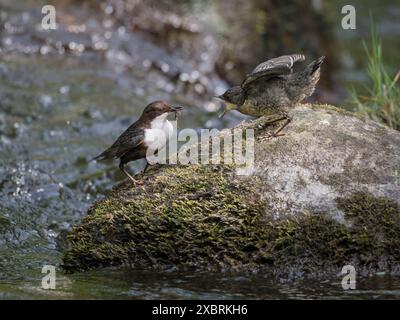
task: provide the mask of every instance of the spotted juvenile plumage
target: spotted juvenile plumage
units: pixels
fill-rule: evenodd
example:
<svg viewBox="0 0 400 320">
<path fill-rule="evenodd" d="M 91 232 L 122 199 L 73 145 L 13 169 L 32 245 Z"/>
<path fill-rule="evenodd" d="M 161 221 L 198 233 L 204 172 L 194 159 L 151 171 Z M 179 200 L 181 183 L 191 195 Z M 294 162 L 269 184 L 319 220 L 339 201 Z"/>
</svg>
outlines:
<svg viewBox="0 0 400 320">
<path fill-rule="evenodd" d="M 251 73 L 247 75 L 241 85 L 232 87 L 219 97 L 227 103 L 224 113 L 230 110 L 235 109 L 244 114 L 256 117 L 271 115 L 277 115 L 276 121 L 286 119 L 286 123 L 274 133 L 277 134 L 291 121 L 290 110 L 296 105 L 306 98 L 311 96 L 320 77 L 320 67 L 325 57 L 321 57 L 311 63 L 302 71 L 293 73 L 293 68 L 294 64 L 305 60 L 305 56 L 300 54 L 292 54 L 279 57 L 269 60 L 258 65 Z"/>
</svg>

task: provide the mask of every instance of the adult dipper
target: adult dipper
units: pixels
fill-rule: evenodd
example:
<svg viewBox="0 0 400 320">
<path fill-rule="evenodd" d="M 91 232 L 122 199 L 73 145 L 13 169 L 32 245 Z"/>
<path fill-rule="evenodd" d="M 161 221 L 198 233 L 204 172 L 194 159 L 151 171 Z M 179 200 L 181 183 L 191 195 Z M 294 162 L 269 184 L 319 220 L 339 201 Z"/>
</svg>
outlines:
<svg viewBox="0 0 400 320">
<path fill-rule="evenodd" d="M 131 161 L 146 158 L 147 155 L 152 155 L 165 146 L 168 140 L 171 136 L 173 132 L 173 127 L 166 117 L 171 113 L 176 113 L 183 107 L 172 106 L 163 101 L 155 101 L 146 106 L 140 118 L 123 132 L 111 146 L 95 158 L 95 160 L 120 159 L 119 169 L 136 184 L 136 180 L 124 169 L 125 164 Z M 144 171 L 145 172 L 149 164 L 147 161 Z"/>
<path fill-rule="evenodd" d="M 312 62 L 302 71 L 293 73 L 293 66 L 296 62 L 305 61 L 305 56 L 301 54 L 292 54 L 278 57 L 264 62 L 260 64 L 249 74 L 246 77 L 240 86 L 235 86 L 229 89 L 222 95 L 218 97 L 226 102 L 226 107 L 220 117 L 230 110 L 235 109 L 244 114 L 256 117 L 275 115 L 279 116 L 265 123 L 267 125 L 282 120 L 286 120 L 284 124 L 275 131 L 271 136 L 278 136 L 280 131 L 291 122 L 290 110 L 307 97 L 311 96 L 320 77 L 320 67 L 325 57 L 322 57 Z"/>
</svg>

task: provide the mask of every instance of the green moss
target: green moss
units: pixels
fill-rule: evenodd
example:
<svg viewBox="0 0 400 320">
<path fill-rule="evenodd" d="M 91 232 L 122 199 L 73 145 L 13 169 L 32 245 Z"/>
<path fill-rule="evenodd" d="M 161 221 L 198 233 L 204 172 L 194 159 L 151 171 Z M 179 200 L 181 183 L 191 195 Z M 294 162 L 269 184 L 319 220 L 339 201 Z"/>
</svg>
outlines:
<svg viewBox="0 0 400 320">
<path fill-rule="evenodd" d="M 343 225 L 324 213 L 311 213 L 275 219 L 265 203 L 258 196 L 258 182 L 253 176 L 250 184 L 246 183 L 235 176 L 229 166 L 190 166 L 164 169 L 145 179 L 142 185 L 134 188 L 128 183 L 113 191 L 110 197 L 94 205 L 79 226 L 75 227 L 69 236 L 70 247 L 63 258 L 63 268 L 68 271 L 84 270 L 95 267 L 124 264 L 132 264 L 157 268 L 164 268 L 172 265 L 182 267 L 202 268 L 257 269 L 264 268 L 277 273 L 286 273 L 295 270 L 305 272 L 338 271 L 344 265 L 349 263 L 372 270 L 379 269 L 385 260 L 385 268 L 390 268 L 400 261 L 400 212 L 398 204 L 390 200 L 373 197 L 367 194 L 355 194 L 349 198 L 337 199 L 338 207 L 344 212 L 347 223 Z"/>
<path fill-rule="evenodd" d="M 351 232 L 351 238 L 354 249 L 360 252 L 359 258 L 365 264 L 377 265 L 379 258 L 384 258 L 389 263 L 400 263 L 400 206 L 394 201 L 383 198 L 377 198 L 367 194 L 359 193 L 348 199 L 338 199 L 338 207 L 345 212 L 345 217 L 352 223 Z"/>
<path fill-rule="evenodd" d="M 85 269 L 95 266 L 119 264 L 123 262 L 138 262 L 155 266 L 174 264 L 190 266 L 207 266 L 211 264 L 235 266 L 252 260 L 250 246 L 258 246 L 254 241 L 254 235 L 259 233 L 257 229 L 263 216 L 264 205 L 258 198 L 254 189 L 258 185 L 255 178 L 249 187 L 243 187 L 238 178 L 233 175 L 232 169 L 228 166 L 189 166 L 191 167 L 168 168 L 160 174 L 144 180 L 142 187 L 136 188 L 126 185 L 114 191 L 108 199 L 94 205 L 80 226 L 75 227 L 69 238 L 71 248 L 66 254 L 64 260 L 64 268 L 68 270 Z"/>
<path fill-rule="evenodd" d="M 337 198 L 337 206 L 345 213 L 346 224 L 339 223 L 325 214 L 306 214 L 281 221 L 275 224 L 273 245 L 269 248 L 276 268 L 285 270 L 294 269 L 304 272 L 339 271 L 345 264 L 351 264 L 368 271 L 373 271 L 398 267 L 400 260 L 400 207 L 396 202 L 383 198 L 377 198 L 365 193 L 357 193 L 348 198 Z"/>
</svg>

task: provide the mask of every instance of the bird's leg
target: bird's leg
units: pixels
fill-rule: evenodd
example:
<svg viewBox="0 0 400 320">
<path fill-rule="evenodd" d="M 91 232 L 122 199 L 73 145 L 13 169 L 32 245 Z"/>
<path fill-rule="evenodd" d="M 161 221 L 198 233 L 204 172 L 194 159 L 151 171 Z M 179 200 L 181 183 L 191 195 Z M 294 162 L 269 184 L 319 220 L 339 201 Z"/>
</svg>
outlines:
<svg viewBox="0 0 400 320">
<path fill-rule="evenodd" d="M 126 164 L 121 161 L 119 165 L 120 170 L 134 183 L 136 184 L 138 182 L 125 170 L 124 165 Z"/>
<path fill-rule="evenodd" d="M 285 135 L 283 134 L 279 134 L 279 132 L 280 132 L 291 122 L 291 118 L 287 117 L 286 116 L 286 120 L 285 123 L 276 130 L 272 135 L 274 137 L 276 137 L 280 135 Z"/>
<path fill-rule="evenodd" d="M 259 126 L 258 128 L 262 130 L 263 130 L 268 126 L 274 123 L 288 118 L 285 116 L 281 116 L 279 117 L 273 117 L 272 120 L 269 116 L 267 119 L 267 121 L 263 122 Z"/>
<path fill-rule="evenodd" d="M 269 134 L 263 138 L 260 139 L 261 141 L 269 138 L 274 137 L 282 136 L 285 134 L 283 133 L 279 133 L 291 122 L 292 118 L 285 114 L 280 117 L 269 121 L 266 124 L 268 125 L 275 122 L 283 120 L 286 120 L 284 124 L 282 125 L 276 130 L 271 134 Z"/>
<path fill-rule="evenodd" d="M 143 171 L 143 175 L 147 170 L 149 166 L 150 166 L 148 162 L 146 160 L 146 165 Z"/>
</svg>

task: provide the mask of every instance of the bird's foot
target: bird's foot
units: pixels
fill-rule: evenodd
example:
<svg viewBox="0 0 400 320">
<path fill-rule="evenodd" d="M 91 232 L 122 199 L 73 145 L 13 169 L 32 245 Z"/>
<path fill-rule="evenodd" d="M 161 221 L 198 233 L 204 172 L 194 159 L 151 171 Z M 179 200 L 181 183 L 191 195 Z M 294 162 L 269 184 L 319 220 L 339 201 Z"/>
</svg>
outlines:
<svg viewBox="0 0 400 320">
<path fill-rule="evenodd" d="M 272 138 L 276 138 L 282 136 L 286 135 L 284 134 L 286 133 L 277 133 L 273 132 L 275 133 L 268 133 L 265 135 L 264 135 L 258 139 L 261 142 L 268 140 Z"/>
<path fill-rule="evenodd" d="M 143 183 L 143 181 L 142 180 L 138 180 L 136 179 L 131 175 L 127 173 L 126 174 L 128 178 L 133 184 L 134 185 L 142 185 Z"/>
<path fill-rule="evenodd" d="M 263 130 L 270 125 L 275 123 L 276 122 L 281 120 L 281 118 L 277 117 L 273 115 L 274 116 L 264 116 L 257 119 L 252 123 L 252 128 L 256 130 Z"/>
<path fill-rule="evenodd" d="M 278 137 L 281 136 L 282 136 L 286 135 L 281 131 L 291 122 L 291 118 L 286 118 L 286 122 L 282 125 L 276 130 L 272 133 L 268 133 L 265 137 L 263 137 L 261 141 L 268 140 L 266 139 Z M 282 118 L 278 120 L 282 120 Z M 284 116 L 283 119 L 285 119 Z"/>
<path fill-rule="evenodd" d="M 132 177 L 129 177 L 129 179 L 133 184 L 134 185 L 139 185 L 143 184 L 143 181 L 137 180 Z"/>
</svg>

